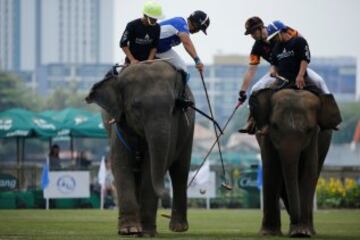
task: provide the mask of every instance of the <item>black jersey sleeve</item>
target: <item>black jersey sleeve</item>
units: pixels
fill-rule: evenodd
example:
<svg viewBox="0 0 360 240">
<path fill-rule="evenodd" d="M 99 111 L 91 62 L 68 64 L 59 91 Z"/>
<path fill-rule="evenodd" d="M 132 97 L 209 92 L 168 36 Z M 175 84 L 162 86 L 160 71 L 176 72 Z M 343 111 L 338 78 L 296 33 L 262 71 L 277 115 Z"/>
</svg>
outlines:
<svg viewBox="0 0 360 240">
<path fill-rule="evenodd" d="M 303 60 L 305 61 L 309 63 L 310 63 L 311 57 L 309 46 L 306 40 L 302 37 L 298 37 L 296 41 L 296 46 L 295 48 L 296 54 L 301 62 Z"/>
<path fill-rule="evenodd" d="M 120 40 L 120 43 L 119 44 L 121 48 L 128 46 L 128 42 L 131 40 L 133 33 L 132 35 L 133 29 L 133 24 L 129 23 L 128 23 L 124 31 Z"/>
<path fill-rule="evenodd" d="M 160 35 L 160 26 L 158 23 L 156 26 L 154 40 L 151 45 L 151 48 L 157 48 L 159 43 Z"/>
</svg>

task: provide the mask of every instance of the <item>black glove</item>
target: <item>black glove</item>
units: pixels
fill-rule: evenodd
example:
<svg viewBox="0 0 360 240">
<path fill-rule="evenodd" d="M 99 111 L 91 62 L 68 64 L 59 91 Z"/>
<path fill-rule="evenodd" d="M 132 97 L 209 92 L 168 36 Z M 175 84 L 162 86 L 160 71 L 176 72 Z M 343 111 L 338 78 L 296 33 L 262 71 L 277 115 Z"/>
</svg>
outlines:
<svg viewBox="0 0 360 240">
<path fill-rule="evenodd" d="M 239 91 L 239 96 L 238 101 L 242 103 L 246 101 L 247 98 L 246 91 L 242 90 Z"/>
</svg>

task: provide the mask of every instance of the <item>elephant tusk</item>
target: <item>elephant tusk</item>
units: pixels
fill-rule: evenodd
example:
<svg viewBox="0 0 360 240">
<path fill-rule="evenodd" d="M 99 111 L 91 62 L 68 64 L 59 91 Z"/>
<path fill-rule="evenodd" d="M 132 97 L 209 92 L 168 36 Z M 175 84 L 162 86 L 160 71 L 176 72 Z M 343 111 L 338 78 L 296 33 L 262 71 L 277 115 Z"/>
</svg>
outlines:
<svg viewBox="0 0 360 240">
<path fill-rule="evenodd" d="M 109 123 L 107 124 L 111 124 L 110 125 L 114 123 L 115 123 L 115 119 L 113 118 L 107 122 Z"/>
<path fill-rule="evenodd" d="M 170 215 L 163 213 L 160 215 L 165 218 L 171 219 L 171 215 Z"/>
</svg>

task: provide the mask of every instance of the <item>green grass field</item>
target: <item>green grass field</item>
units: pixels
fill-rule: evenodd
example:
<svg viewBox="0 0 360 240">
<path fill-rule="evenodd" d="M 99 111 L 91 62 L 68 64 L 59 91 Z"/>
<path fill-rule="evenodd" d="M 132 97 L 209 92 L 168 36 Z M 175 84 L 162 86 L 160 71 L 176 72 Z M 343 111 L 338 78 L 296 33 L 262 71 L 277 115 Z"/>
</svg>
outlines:
<svg viewBox="0 0 360 240">
<path fill-rule="evenodd" d="M 44 210 L 0 210 L 0 240 L 7 239 L 14 239 L 18 240 L 29 239 L 75 240 L 79 239 L 83 240 L 102 239 L 107 240 L 123 238 L 116 234 L 117 210 L 52 210 L 48 211 Z M 169 220 L 160 216 L 160 213 L 169 213 L 164 210 L 159 211 L 158 224 L 158 230 L 160 239 L 233 239 L 265 239 L 257 235 L 261 220 L 261 214 L 260 210 L 196 210 L 190 209 L 188 218 L 190 227 L 189 232 L 183 233 L 173 233 L 168 230 L 168 226 Z M 360 239 L 360 210 L 320 210 L 315 213 L 315 224 L 318 234 L 314 239 Z M 283 226 L 283 233 L 287 233 L 288 225 L 288 218 L 285 212 L 283 212 L 282 220 Z M 273 237 L 270 239 L 284 239 L 284 237 Z"/>
</svg>

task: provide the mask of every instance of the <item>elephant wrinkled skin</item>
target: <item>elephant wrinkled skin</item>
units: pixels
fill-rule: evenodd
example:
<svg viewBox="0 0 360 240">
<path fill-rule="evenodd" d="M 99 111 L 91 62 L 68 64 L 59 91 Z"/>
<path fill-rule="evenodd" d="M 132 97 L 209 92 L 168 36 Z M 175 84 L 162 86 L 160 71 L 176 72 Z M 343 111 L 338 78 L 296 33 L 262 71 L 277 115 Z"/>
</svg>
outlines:
<svg viewBox="0 0 360 240">
<path fill-rule="evenodd" d="M 290 217 L 290 222 L 289 236 L 294 237 L 308 237 L 315 234 L 313 219 L 313 199 L 318 178 L 330 144 L 333 130 L 321 128 L 319 126 L 335 127 L 341 119 L 335 119 L 327 115 L 331 113 L 327 104 L 328 97 L 319 97 L 308 91 L 287 89 L 274 92 L 268 89 L 255 94 L 251 100 L 256 106 L 254 116 L 259 128 L 267 129 L 263 131 L 258 131 L 256 135 L 261 151 L 263 170 L 263 185 L 264 203 L 262 227 L 260 231 L 261 235 L 281 235 L 281 229 L 279 199 L 282 198 Z"/>
<path fill-rule="evenodd" d="M 175 107 L 175 100 L 182 92 L 184 87 L 181 74 L 166 62 L 161 61 L 150 64 L 141 64 L 131 65 L 122 70 L 118 76 L 114 76 L 109 72 L 104 80 L 94 85 L 86 100 L 90 103 L 94 102 L 103 108 L 103 118 L 105 126 L 109 134 L 111 149 L 110 157 L 118 195 L 119 217 L 118 230 L 119 234 L 127 235 L 154 236 L 156 232 L 156 216 L 159 197 L 163 197 L 165 193 L 164 184 L 164 176 L 168 170 L 172 182 L 173 190 L 173 198 L 171 219 L 169 227 L 172 231 L 180 232 L 188 230 L 187 213 L 187 202 L 186 189 L 191 157 L 195 114 L 192 109 L 183 110 Z M 125 144 L 120 141 L 114 125 L 108 124 L 111 119 L 115 120 Z M 194 97 L 186 85 L 186 95 L 192 101 Z"/>
</svg>

